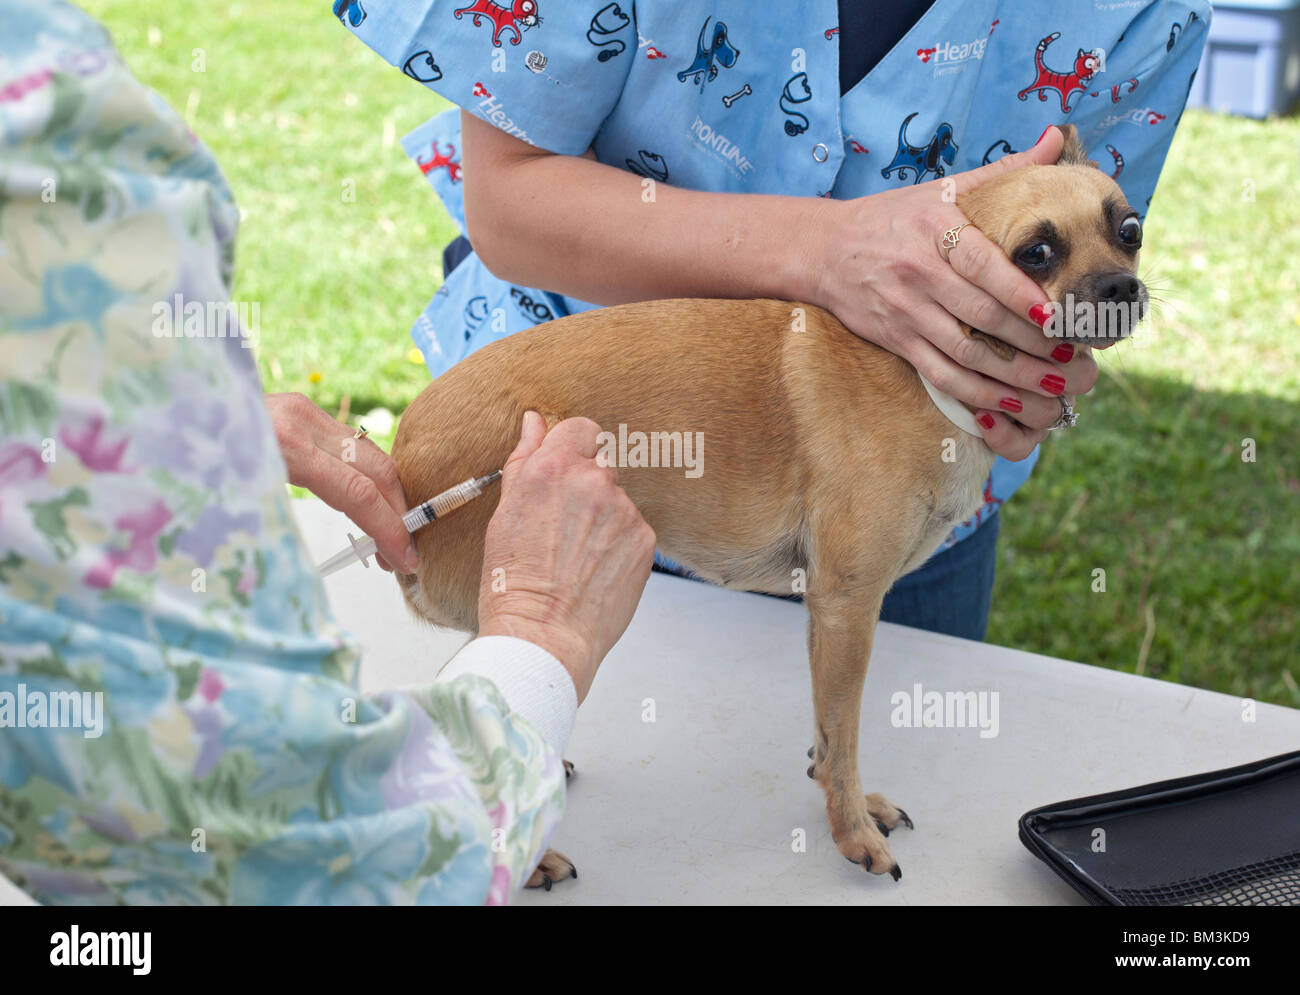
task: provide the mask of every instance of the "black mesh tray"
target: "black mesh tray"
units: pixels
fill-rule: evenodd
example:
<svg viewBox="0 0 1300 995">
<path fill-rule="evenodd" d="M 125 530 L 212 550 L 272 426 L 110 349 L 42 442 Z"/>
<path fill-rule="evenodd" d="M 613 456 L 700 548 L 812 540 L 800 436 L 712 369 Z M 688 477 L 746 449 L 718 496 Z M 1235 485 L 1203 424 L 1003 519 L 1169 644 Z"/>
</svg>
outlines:
<svg viewBox="0 0 1300 995">
<path fill-rule="evenodd" d="M 1024 814 L 1019 821 L 1019 836 L 1025 846 L 1095 905 L 1134 906 L 1223 905 L 1300 905 L 1300 751 L 1232 768 L 1044 806 Z M 1104 830 L 1105 852 L 1094 851 L 1095 830 Z"/>
</svg>

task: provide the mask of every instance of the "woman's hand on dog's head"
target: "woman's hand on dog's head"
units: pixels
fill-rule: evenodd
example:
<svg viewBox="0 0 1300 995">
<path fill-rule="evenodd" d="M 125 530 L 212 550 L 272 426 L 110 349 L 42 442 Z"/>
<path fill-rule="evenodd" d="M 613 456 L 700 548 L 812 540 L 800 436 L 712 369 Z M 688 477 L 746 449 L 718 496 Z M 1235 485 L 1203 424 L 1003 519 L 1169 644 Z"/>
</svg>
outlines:
<svg viewBox="0 0 1300 995">
<path fill-rule="evenodd" d="M 1049 298 L 1037 283 L 1013 264 L 1002 249 L 975 227 L 962 228 L 957 245 L 945 252 L 941 244 L 945 232 L 969 222 L 955 202 L 986 183 L 1029 165 L 1053 165 L 1062 151 L 1063 137 L 1057 128 L 1048 128 L 1034 147 L 966 173 L 848 201 L 826 201 L 815 243 L 825 248 L 812 302 L 828 309 L 856 334 L 906 359 L 936 387 L 974 408 L 986 441 L 996 453 L 1014 461 L 1025 458 L 1061 414 L 1060 397 L 1087 393 L 1098 378 L 1092 353 L 1048 338 L 1042 330 Z M 1014 348 L 1006 357 L 965 330 L 967 325 Z"/>
</svg>

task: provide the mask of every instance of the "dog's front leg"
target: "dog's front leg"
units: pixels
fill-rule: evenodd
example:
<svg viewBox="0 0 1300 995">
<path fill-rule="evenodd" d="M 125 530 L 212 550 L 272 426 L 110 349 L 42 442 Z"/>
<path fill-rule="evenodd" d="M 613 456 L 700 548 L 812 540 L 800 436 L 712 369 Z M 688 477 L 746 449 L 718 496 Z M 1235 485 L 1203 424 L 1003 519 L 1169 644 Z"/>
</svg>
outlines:
<svg viewBox="0 0 1300 995">
<path fill-rule="evenodd" d="M 906 813 L 878 794 L 863 795 L 858 768 L 858 739 L 862 692 L 884 591 L 847 588 L 805 596 L 810 615 L 809 645 L 816 727 L 813 760 L 808 773 L 824 788 L 831 833 L 842 855 L 876 874 L 889 873 L 897 881 L 902 874 L 884 837 L 899 824 L 912 825 Z"/>
</svg>

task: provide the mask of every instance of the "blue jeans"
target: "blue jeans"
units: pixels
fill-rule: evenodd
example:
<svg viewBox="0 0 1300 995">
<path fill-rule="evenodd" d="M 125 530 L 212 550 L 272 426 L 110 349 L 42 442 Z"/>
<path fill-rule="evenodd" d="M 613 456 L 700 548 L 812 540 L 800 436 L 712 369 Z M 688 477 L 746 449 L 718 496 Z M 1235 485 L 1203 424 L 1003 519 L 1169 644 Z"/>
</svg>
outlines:
<svg viewBox="0 0 1300 995">
<path fill-rule="evenodd" d="M 993 515 L 968 537 L 934 556 L 919 568 L 899 579 L 884 599 L 881 620 L 921 629 L 982 641 L 986 632 L 995 573 L 997 540 L 1000 530 L 1001 512 Z"/>
<path fill-rule="evenodd" d="M 925 564 L 898 580 L 885 597 L 880 618 L 884 621 L 979 641 L 983 640 L 986 632 L 996 565 L 996 547 L 1002 514 L 996 513 L 964 540 L 930 558 Z M 694 578 L 690 572 L 656 554 L 655 570 Z M 799 596 L 791 595 L 786 600 L 801 600 Z"/>
</svg>

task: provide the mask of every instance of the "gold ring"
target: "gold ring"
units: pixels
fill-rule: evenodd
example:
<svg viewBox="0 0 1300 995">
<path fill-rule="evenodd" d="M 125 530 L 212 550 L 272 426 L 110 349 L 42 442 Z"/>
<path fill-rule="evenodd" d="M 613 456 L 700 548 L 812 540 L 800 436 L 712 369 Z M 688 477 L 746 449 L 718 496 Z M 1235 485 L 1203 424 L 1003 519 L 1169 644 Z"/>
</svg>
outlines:
<svg viewBox="0 0 1300 995">
<path fill-rule="evenodd" d="M 363 425 L 359 425 L 353 437 L 355 439 L 360 439 L 364 438 L 368 435 L 368 431 Z"/>
<path fill-rule="evenodd" d="M 950 250 L 958 245 L 961 233 L 964 228 L 972 225 L 968 222 L 951 228 L 944 232 L 941 243 L 941 247 L 945 250 L 945 259 L 950 251 Z"/>
</svg>

